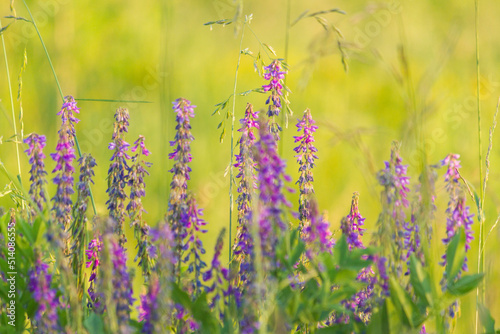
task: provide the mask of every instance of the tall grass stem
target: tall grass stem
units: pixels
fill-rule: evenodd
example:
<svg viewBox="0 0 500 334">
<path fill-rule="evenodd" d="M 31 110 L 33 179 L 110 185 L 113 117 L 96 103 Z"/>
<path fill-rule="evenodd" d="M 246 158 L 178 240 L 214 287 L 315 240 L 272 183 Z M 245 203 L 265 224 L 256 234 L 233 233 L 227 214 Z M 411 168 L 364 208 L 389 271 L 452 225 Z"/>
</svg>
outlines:
<svg viewBox="0 0 500 334">
<path fill-rule="evenodd" d="M 11 108 L 13 125 L 15 137 L 16 154 L 17 160 L 18 175 L 18 179 L 22 189 L 22 173 L 20 159 L 20 153 L 19 146 L 23 139 L 24 138 L 20 138 L 17 130 L 17 126 L 14 105 L 11 82 L 10 77 L 10 73 L 7 54 L 5 44 L 4 34 L 2 32 L 1 37 L 3 50 L 6 69 L 6 73 L 7 77 L 9 93 Z M 26 202 L 22 201 L 22 207 L 24 210 L 25 203 Z M 2 29 L 2 24 L 0 19 L 0 29 Z"/>
</svg>

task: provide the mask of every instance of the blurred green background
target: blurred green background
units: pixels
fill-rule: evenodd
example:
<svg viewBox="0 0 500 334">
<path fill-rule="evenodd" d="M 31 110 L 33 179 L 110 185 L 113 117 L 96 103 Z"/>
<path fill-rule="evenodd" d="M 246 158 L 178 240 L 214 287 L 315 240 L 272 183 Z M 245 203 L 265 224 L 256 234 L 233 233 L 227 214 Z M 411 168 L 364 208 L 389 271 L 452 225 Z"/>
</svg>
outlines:
<svg viewBox="0 0 500 334">
<path fill-rule="evenodd" d="M 437 163 L 451 152 L 461 154 L 462 175 L 479 189 L 474 14 L 474 1 L 452 0 L 446 2 L 397 0 L 388 2 L 317 0 L 313 1 L 279 0 L 275 1 L 244 1 L 242 13 L 254 15 L 250 25 L 256 36 L 246 28 L 242 46 L 257 54 L 260 50 L 266 63 L 270 62 L 256 37 L 273 47 L 279 57 L 284 58 L 288 3 L 292 22 L 307 9 L 311 13 L 332 8 L 344 9 L 345 15 L 333 13 L 321 15 L 339 30 L 339 35 L 326 30 L 313 18 L 305 18 L 290 28 L 288 63 L 290 67 L 287 83 L 292 92 L 289 97 L 294 114 L 283 134 L 283 158 L 287 161 L 289 174 L 296 180 L 298 171 L 293 156 L 295 122 L 305 108 L 310 108 L 319 126 L 316 137 L 319 159 L 315 172 L 315 189 L 321 209 L 327 212 L 333 230 L 338 233 L 341 218 L 348 213 L 352 192 L 360 191 L 360 209 L 368 228 L 364 243 L 369 242 L 380 209 L 379 190 L 375 175 L 389 157 L 392 140 L 401 141 L 403 161 L 409 165 L 413 191 L 419 172 L 419 158 L 415 139 L 418 132 L 424 135 L 428 163 Z M 196 106 L 196 118 L 192 121 L 194 134 L 191 190 L 195 192 L 209 222 L 209 231 L 204 240 L 208 255 L 212 254 L 218 230 L 229 225 L 228 177 L 224 175 L 230 156 L 230 128 L 226 129 L 225 141 L 220 145 L 217 127 L 222 115 L 211 116 L 215 104 L 224 100 L 232 93 L 240 40 L 235 24 L 209 27 L 204 22 L 233 17 L 238 6 L 232 0 L 160 1 L 105 0 L 101 1 L 38 0 L 28 2 L 50 54 L 64 94 L 84 99 L 147 100 L 150 104 L 79 102 L 81 110 L 77 133 L 83 151 L 92 153 L 98 161 L 94 191 L 98 213 L 106 214 L 106 175 L 111 152 L 106 148 L 111 136 L 114 111 L 118 106 L 128 107 L 131 115 L 128 142 L 133 142 L 139 134 L 145 135 L 152 154 L 151 176 L 147 179 L 146 218 L 154 226 L 166 211 L 170 179 L 169 142 L 174 136 L 174 115 L 170 102 L 179 97 L 189 98 Z M 26 47 L 28 63 L 23 79 L 24 135 L 35 132 L 47 135 L 46 154 L 54 151 L 59 120 L 56 114 L 61 104 L 56 84 L 36 32 L 28 22 L 16 21 L 3 33 L 14 95 L 17 95 L 17 79 Z M 500 34 L 500 2 L 480 1 L 478 30 L 480 54 L 483 158 L 488 144 L 488 132 L 500 93 Z M 17 175 L 15 145 L 6 141 L 13 133 L 6 69 L 2 58 L 0 69 L 0 94 L 2 113 L 0 117 L 0 158 L 10 172 Z M 495 229 L 489 237 L 486 248 L 487 302 L 493 315 L 500 319 L 499 290 L 496 283 L 500 274 L 495 256 L 499 251 L 500 229 Z M 498 135 L 491 156 L 490 182 L 485 202 L 486 232 L 490 229 L 498 216 L 500 182 Z M 436 187 L 438 196 L 434 239 L 436 263 L 444 249 L 440 244 L 445 228 L 446 196 L 442 170 Z M 261 86 L 264 82 L 254 70 L 252 57 L 242 55 L 237 91 L 241 92 Z M 457 325 L 457 333 L 471 333 L 474 321 L 475 293 L 462 304 L 462 316 Z M 236 119 L 242 118 L 246 102 L 252 102 L 257 110 L 263 108 L 266 96 L 256 93 L 236 98 Z M 469 258 L 471 272 L 477 269 L 477 244 L 479 227 L 475 226 L 475 239 Z M 0 8 L 3 26 L 13 22 L 4 16 L 13 15 L 6 0 Z M 22 180 L 28 186 L 28 162 L 22 153 Z M 15 1 L 16 15 L 29 18 L 23 2 Z M 347 59 L 348 71 L 343 70 L 339 42 Z M 9 196 L 0 199 L 0 206 L 11 207 Z M 0 189 L 9 182 L 0 174 Z M 296 209 L 297 193 L 289 196 Z M 19 103 L 14 101 L 16 117 L 19 117 Z M 47 158 L 48 171 L 55 164 Z"/>
</svg>

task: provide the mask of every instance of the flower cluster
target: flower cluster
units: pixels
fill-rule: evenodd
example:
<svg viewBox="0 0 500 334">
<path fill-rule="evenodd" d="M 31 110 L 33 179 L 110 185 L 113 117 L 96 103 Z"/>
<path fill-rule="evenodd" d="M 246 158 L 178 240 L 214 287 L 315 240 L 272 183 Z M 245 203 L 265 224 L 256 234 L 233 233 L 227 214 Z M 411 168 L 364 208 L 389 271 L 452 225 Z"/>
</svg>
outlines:
<svg viewBox="0 0 500 334">
<path fill-rule="evenodd" d="M 269 84 L 263 85 L 262 87 L 265 93 L 271 91 L 271 94 L 266 101 L 266 103 L 268 106 L 268 117 L 273 118 L 273 122 L 271 122 L 270 126 L 270 130 L 276 140 L 279 140 L 279 132 L 281 131 L 281 127 L 274 121 L 274 116 L 278 116 L 281 111 L 282 106 L 283 84 L 282 85 L 286 72 L 282 68 L 283 65 L 281 61 L 275 58 L 270 65 L 264 67 L 265 72 L 264 77 L 265 80 L 270 80 Z"/>
<path fill-rule="evenodd" d="M 240 120 L 242 127 L 237 131 L 241 132 L 241 137 L 239 141 L 239 154 L 235 155 L 236 161 L 234 167 L 238 168 L 238 173 L 235 178 L 239 179 L 238 190 L 238 196 L 236 200 L 238 208 L 238 228 L 234 246 L 234 254 L 240 265 L 240 278 L 245 282 L 247 273 L 251 271 L 253 246 L 252 237 L 250 231 L 249 220 L 252 203 L 252 195 L 256 187 L 255 164 L 252 148 L 255 143 L 255 137 L 254 130 L 260 128 L 257 121 L 258 113 L 254 112 L 251 104 L 247 104 L 244 118 Z"/>
<path fill-rule="evenodd" d="M 262 251 L 263 255 L 272 257 L 277 238 L 279 231 L 285 230 L 287 226 L 282 216 L 282 206 L 291 206 L 285 197 L 283 189 L 285 181 L 290 181 L 290 177 L 285 174 L 285 163 L 278 154 L 276 141 L 270 131 L 269 125 L 262 120 L 259 125 L 260 139 L 255 145 L 255 151 L 254 155 L 256 160 L 258 172 L 258 180 L 259 212 L 258 220 Z"/>
<path fill-rule="evenodd" d="M 359 211 L 358 205 L 359 199 L 359 195 L 356 191 L 353 196 L 352 200 L 350 213 L 346 217 L 342 219 L 341 226 L 342 232 L 346 237 L 347 242 L 351 251 L 354 247 L 360 249 L 364 247 L 361 239 L 365 230 L 362 226 L 363 226 L 365 219 L 361 215 Z"/>
<path fill-rule="evenodd" d="M 29 162 L 31 166 L 30 173 L 30 181 L 31 183 L 29 193 L 38 210 L 43 211 L 43 206 L 47 201 L 44 187 L 47 182 L 45 178 L 47 174 L 44 162 L 45 157 L 43 150 L 46 144 L 46 138 L 44 135 L 40 135 L 33 133 L 24 138 L 24 143 L 29 145 L 29 147 L 25 152 L 29 157 Z"/>
<path fill-rule="evenodd" d="M 176 244 L 176 257 L 178 262 L 180 262 L 184 246 L 183 243 L 188 234 L 186 225 L 184 225 L 186 212 L 187 184 L 191 170 L 188 163 L 192 160 L 190 144 L 194 139 L 191 132 L 190 118 L 194 117 L 194 107 L 187 99 L 179 98 L 174 103 L 173 109 L 176 114 L 176 123 L 177 121 L 175 140 L 170 142 L 171 146 L 175 147 L 174 151 L 169 154 L 169 158 L 175 161 L 174 165 L 170 171 L 173 175 L 170 190 L 170 195 L 167 216 Z M 175 273 L 176 277 L 181 274 L 176 266 Z"/>
<path fill-rule="evenodd" d="M 100 262 L 100 254 L 102 250 L 102 241 L 99 237 L 90 241 L 86 251 L 85 251 L 87 259 L 86 268 L 90 268 L 91 272 L 90 272 L 88 293 L 90 298 L 88 302 L 87 306 L 95 310 L 99 310 L 101 307 L 101 296 L 96 291 L 96 280 L 99 266 Z"/>
<path fill-rule="evenodd" d="M 447 166 L 447 170 L 445 175 L 446 189 L 449 195 L 448 207 L 446 211 L 447 215 L 446 232 L 446 238 L 443 239 L 444 244 L 448 245 L 453 237 L 455 236 L 459 228 L 463 228 L 466 235 L 465 251 L 467 252 L 470 248 L 470 244 L 473 239 L 473 234 L 472 227 L 473 221 L 472 217 L 475 216 L 469 212 L 469 207 L 465 205 L 466 200 L 459 183 L 460 177 L 458 170 L 460 166 L 459 154 L 449 154 L 442 162 L 442 166 Z M 462 267 L 462 271 L 467 271 L 468 269 L 466 256 Z M 442 257 L 443 261 L 441 263 L 444 267 L 446 264 L 446 253 Z"/>
<path fill-rule="evenodd" d="M 206 224 L 202 217 L 203 213 L 202 209 L 199 209 L 192 194 L 188 194 L 187 201 L 187 211 L 184 211 L 182 223 L 187 230 L 187 236 L 183 244 L 183 250 L 187 252 L 182 261 L 188 264 L 188 273 L 194 273 L 194 280 L 191 281 L 190 288 L 195 297 L 199 295 L 204 287 L 202 280 L 202 273 L 206 265 L 201 256 L 206 253 L 199 235 L 201 233 L 206 233 L 204 227 Z"/>
<path fill-rule="evenodd" d="M 129 114 L 127 109 L 119 108 L 115 114 L 114 130 L 112 136 L 112 141 L 108 147 L 113 153 L 110 161 L 112 161 L 108 170 L 108 189 L 106 190 L 109 198 L 107 202 L 110 217 L 115 221 L 115 226 L 114 231 L 119 237 L 120 246 L 124 246 L 126 239 L 123 227 L 126 215 L 125 208 L 125 203 L 127 196 L 125 190 L 128 180 L 129 167 L 127 162 L 130 158 L 127 152 L 130 145 L 124 140 L 125 134 L 128 130 L 129 120 Z"/>
<path fill-rule="evenodd" d="M 61 110 L 57 114 L 62 118 L 62 124 L 58 133 L 59 137 L 56 148 L 56 152 L 51 154 L 52 159 L 56 162 L 56 166 L 52 172 L 57 175 L 52 180 L 57 187 L 56 194 L 52 199 L 54 203 L 52 211 L 55 211 L 55 219 L 66 231 L 70 225 L 72 218 L 71 214 L 72 206 L 72 201 L 71 196 L 74 192 L 73 183 L 73 175 L 74 171 L 73 162 L 75 158 L 74 140 L 75 132 L 74 124 L 78 123 L 78 119 L 73 114 L 80 112 L 73 97 L 67 96 Z"/>
<path fill-rule="evenodd" d="M 152 164 L 141 159 L 142 156 L 147 157 L 151 152 L 146 148 L 144 136 L 139 136 L 131 150 L 132 153 L 138 152 L 132 158 L 132 163 L 128 177 L 128 184 L 131 188 L 130 195 L 130 201 L 127 206 L 127 210 L 131 219 L 131 224 L 134 228 L 134 235 L 137 241 L 137 251 L 136 260 L 139 259 L 138 265 L 142 268 L 143 273 L 146 278 L 150 277 L 152 262 L 151 256 L 149 253 L 150 246 L 149 233 L 149 227 L 142 217 L 143 212 L 145 212 L 142 202 L 142 198 L 146 195 L 144 177 L 150 174 L 147 170 Z"/>
<path fill-rule="evenodd" d="M 119 326 L 127 327 L 130 318 L 131 306 L 134 302 L 131 278 L 127 268 L 127 257 L 126 252 L 120 244 L 111 239 L 106 239 L 111 241 L 110 247 L 111 259 L 113 267 L 112 274 L 112 282 L 114 291 L 112 297 L 116 307 L 116 314 Z"/>
<path fill-rule="evenodd" d="M 295 156 L 299 165 L 299 177 L 296 183 L 299 185 L 299 211 L 300 227 L 301 231 L 310 222 L 311 216 L 309 199 L 314 192 L 313 183 L 314 180 L 312 170 L 315 165 L 315 160 L 319 158 L 316 156 L 317 150 L 314 144 L 314 133 L 318 128 L 312 118 L 310 110 L 306 109 L 304 112 L 302 119 L 298 120 L 297 127 L 300 134 L 299 136 L 294 136 L 294 142 L 299 144 L 293 150 L 298 154 Z"/>
<path fill-rule="evenodd" d="M 79 181 L 77 185 L 78 193 L 77 201 L 73 211 L 74 221 L 70 228 L 69 228 L 71 239 L 70 259 L 74 274 L 77 275 L 78 285 L 79 287 L 84 285 L 83 280 L 82 265 L 83 261 L 82 256 L 85 245 L 85 236 L 87 229 L 87 218 L 86 214 L 90 195 L 90 184 L 93 184 L 94 168 L 97 165 L 94 158 L 89 154 L 85 154 L 79 159 L 80 171 Z"/>
<path fill-rule="evenodd" d="M 227 295 L 227 289 L 224 288 L 229 279 L 229 273 L 228 269 L 223 267 L 220 261 L 220 258 L 223 246 L 223 240 L 225 229 L 223 229 L 220 233 L 216 243 L 214 254 L 211 264 L 211 266 L 208 270 L 203 273 L 203 279 L 207 285 L 212 280 L 212 284 L 207 286 L 207 293 L 211 293 L 211 302 L 210 306 L 213 308 L 217 308 L 222 319 L 222 307 L 223 303 L 220 299 Z"/>
<path fill-rule="evenodd" d="M 144 323 L 142 329 L 142 333 L 146 334 L 150 334 L 155 333 L 155 325 L 159 320 L 160 316 L 158 304 L 159 304 L 158 298 L 159 294 L 160 286 L 159 282 L 158 277 L 155 276 L 155 278 L 150 280 L 149 285 L 147 289 L 147 293 L 141 296 L 141 303 L 139 309 L 139 321 Z"/>
<path fill-rule="evenodd" d="M 313 249 L 318 249 L 321 251 L 331 251 L 334 243 L 330 229 L 330 225 L 328 221 L 323 217 L 319 214 L 318 205 L 316 201 L 309 201 L 310 211 L 310 222 L 304 227 L 303 232 L 303 239 L 309 247 L 306 253 L 311 258 Z"/>
<path fill-rule="evenodd" d="M 28 288 L 38 305 L 34 316 L 36 332 L 39 333 L 52 333 L 61 331 L 61 327 L 58 321 L 58 316 L 57 312 L 61 305 L 59 298 L 57 295 L 57 290 L 51 287 L 52 283 L 52 276 L 48 272 L 48 265 L 39 259 L 38 259 L 33 269 L 29 273 L 29 279 Z"/>
<path fill-rule="evenodd" d="M 382 195 L 382 200 L 384 208 L 384 214 L 380 220 L 381 224 L 379 227 L 379 234 L 381 238 L 381 245 L 386 249 L 385 253 L 392 253 L 391 256 L 394 262 L 404 259 L 405 244 L 404 243 L 404 231 L 406 215 L 404 210 L 409 207 L 408 193 L 409 178 L 407 174 L 408 165 L 403 165 L 402 160 L 399 154 L 399 145 L 395 142 L 392 148 L 390 161 L 385 161 L 385 168 L 378 173 L 377 177 L 379 182 L 384 188 Z M 387 250 L 394 239 L 396 246 L 395 251 Z M 396 267 L 397 275 L 402 274 L 402 265 Z"/>
<path fill-rule="evenodd" d="M 281 99 L 283 86 L 282 83 L 286 73 L 287 72 L 282 70 L 282 64 L 280 60 L 276 59 L 269 65 L 264 67 L 265 72 L 264 77 L 265 80 L 270 80 L 269 84 L 263 85 L 262 87 L 265 92 L 271 91 L 271 94 L 266 101 L 266 104 L 269 105 L 268 110 L 268 116 L 270 117 L 279 115 L 282 106 Z"/>
</svg>

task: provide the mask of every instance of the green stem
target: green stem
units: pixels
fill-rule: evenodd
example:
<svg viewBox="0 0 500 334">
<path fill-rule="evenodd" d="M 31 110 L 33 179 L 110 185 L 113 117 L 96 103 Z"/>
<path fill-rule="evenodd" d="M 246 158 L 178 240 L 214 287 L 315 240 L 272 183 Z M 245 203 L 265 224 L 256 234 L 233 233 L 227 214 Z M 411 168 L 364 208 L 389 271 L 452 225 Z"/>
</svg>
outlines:
<svg viewBox="0 0 500 334">
<path fill-rule="evenodd" d="M 291 0 L 287 0 L 287 9 L 286 22 L 285 39 L 284 62 L 288 63 L 289 46 L 290 32 L 291 9 Z M 281 128 L 284 129 L 286 121 L 286 110 L 282 110 L 281 124 Z M 282 156 L 283 152 L 283 140 L 279 140 L 279 155 Z M 287 75 L 285 75 L 284 82 L 284 86 L 287 87 Z M 288 95 L 288 92 L 284 93 Z"/>
<path fill-rule="evenodd" d="M 478 245 L 478 274 L 484 270 L 484 257 L 482 254 L 484 239 L 484 224 L 483 211 L 484 197 L 482 179 L 483 170 L 482 163 L 482 153 L 481 130 L 481 116 L 480 93 L 480 70 L 479 53 L 478 30 L 478 26 L 479 0 L 475 0 L 475 36 L 476 58 L 476 82 L 477 106 L 478 128 L 478 157 L 479 169 L 480 191 L 479 193 L 480 199 L 478 207 L 478 218 L 480 226 Z M 484 300 L 484 285 L 476 287 L 476 310 L 475 329 L 476 334 L 479 332 L 479 311 L 478 304 Z"/>
<path fill-rule="evenodd" d="M 19 138 L 18 136 L 16 119 L 14 105 L 12 90 L 10 76 L 7 53 L 6 50 L 4 36 L 2 32 L 1 37 L 2 43 L 5 62 L 7 79 L 8 83 L 9 93 L 11 105 L 12 118 L 15 137 L 16 155 L 17 159 L 18 175 L 18 179 L 22 189 L 22 176 L 20 158 L 20 154 L 19 145 L 23 138 Z M 22 201 L 22 207 L 24 210 L 25 203 L 26 202 Z M 0 20 L 0 30 L 3 26 Z"/>
<path fill-rule="evenodd" d="M 241 31 L 241 37 L 240 41 L 239 50 L 238 60 L 235 73 L 233 92 L 232 118 L 231 121 L 231 138 L 230 161 L 230 174 L 229 197 L 230 201 L 229 218 L 229 262 L 231 262 L 232 256 L 232 223 L 233 203 L 234 205 L 233 196 L 233 167 L 234 145 L 234 130 L 235 120 L 236 98 L 236 94 L 238 75 L 241 59 L 241 55 L 242 45 L 244 37 L 244 31 L 247 24 L 246 19 Z"/>
<path fill-rule="evenodd" d="M 25 0 L 22 0 L 27 10 L 42 45 L 47 59 L 51 68 L 53 75 L 57 85 L 60 96 L 63 102 L 65 101 L 63 92 L 62 91 L 61 86 L 58 79 L 54 68 L 49 54 L 42 37 L 40 33 L 35 20 Z M 95 203 L 93 195 L 90 185 L 88 185 L 89 193 L 93 209 L 94 215 L 97 215 Z M 74 135 L 75 143 L 77 150 L 78 154 L 81 159 L 82 155 L 78 140 L 76 134 Z"/>
</svg>

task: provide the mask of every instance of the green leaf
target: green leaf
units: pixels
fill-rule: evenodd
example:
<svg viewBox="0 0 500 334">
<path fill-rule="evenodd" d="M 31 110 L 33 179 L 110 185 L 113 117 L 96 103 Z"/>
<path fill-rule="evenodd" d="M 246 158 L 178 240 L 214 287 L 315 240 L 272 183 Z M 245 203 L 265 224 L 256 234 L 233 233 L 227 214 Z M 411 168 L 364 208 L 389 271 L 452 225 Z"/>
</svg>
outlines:
<svg viewBox="0 0 500 334">
<path fill-rule="evenodd" d="M 102 319 L 101 316 L 96 314 L 92 312 L 88 318 L 83 321 L 83 324 L 89 333 L 103 333 L 104 331 L 104 324 Z"/>
<path fill-rule="evenodd" d="M 394 276 L 390 276 L 390 289 L 391 299 L 395 305 L 396 309 L 400 314 L 400 317 L 403 321 L 405 323 L 412 328 L 415 328 L 424 321 L 417 306 L 413 301 L 411 297 L 398 282 Z"/>
<path fill-rule="evenodd" d="M 429 274 L 424 269 L 419 261 L 414 254 L 411 254 L 410 261 L 410 281 L 414 289 L 415 293 L 423 303 L 426 306 L 430 306 L 434 305 L 433 291 Z"/>
<path fill-rule="evenodd" d="M 220 334 L 220 327 L 216 318 L 213 312 L 211 312 L 210 308 L 207 302 L 206 293 L 202 293 L 192 304 L 192 306 L 190 309 L 196 321 L 201 324 L 202 328 L 201 329 L 203 333 L 209 333 Z"/>
<path fill-rule="evenodd" d="M 489 310 L 482 304 L 478 304 L 479 308 L 479 312 L 482 326 L 485 331 L 485 333 L 483 334 L 494 334 L 495 332 L 495 321 L 491 315 Z"/>
<path fill-rule="evenodd" d="M 192 309 L 192 303 L 190 298 L 188 294 L 181 289 L 177 284 L 173 283 L 172 286 L 172 300 L 176 303 L 180 304 L 184 307 L 188 309 Z"/>
<path fill-rule="evenodd" d="M 382 307 L 372 315 L 370 322 L 367 329 L 367 334 L 377 334 L 382 333 L 391 334 L 390 329 L 388 312 L 387 307 L 387 300 L 384 300 Z"/>
<path fill-rule="evenodd" d="M 483 279 L 484 275 L 483 272 L 479 274 L 473 274 L 464 276 L 459 279 L 455 282 L 449 284 L 447 288 L 449 293 L 456 296 L 461 296 L 466 294 L 477 287 Z"/>
<path fill-rule="evenodd" d="M 461 226 L 458 231 L 449 244 L 446 253 L 446 276 L 448 285 L 451 285 L 455 278 L 461 270 L 465 259 L 466 252 L 465 248 L 466 238 L 464 230 Z"/>
</svg>

